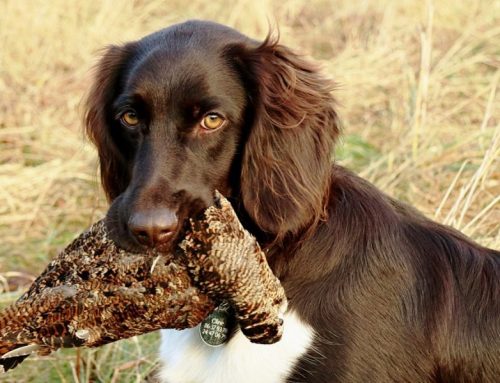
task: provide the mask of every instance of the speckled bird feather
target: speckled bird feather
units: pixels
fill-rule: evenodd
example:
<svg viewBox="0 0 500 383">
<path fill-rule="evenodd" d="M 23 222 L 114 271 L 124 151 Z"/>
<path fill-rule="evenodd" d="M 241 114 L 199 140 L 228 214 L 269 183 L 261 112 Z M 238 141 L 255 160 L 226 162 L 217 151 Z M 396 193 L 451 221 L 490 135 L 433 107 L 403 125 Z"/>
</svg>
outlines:
<svg viewBox="0 0 500 383">
<path fill-rule="evenodd" d="M 182 239 L 172 254 L 162 254 L 152 250 L 141 254 L 131 253 L 117 247 L 109 238 L 104 221 L 99 221 L 81 235 L 53 260 L 18 302 L 0 313 L 0 366 L 6 370 L 13 367 L 34 351 L 43 355 L 62 347 L 98 346 L 118 340 L 164 328 L 182 329 L 196 326 L 223 300 L 228 301 L 234 308 L 241 330 L 254 343 L 273 343 L 281 339 L 282 329 L 281 315 L 286 305 L 284 292 L 277 278 L 273 275 L 255 238 L 243 228 L 229 202 L 217 192 L 214 204 L 205 210 L 198 219 L 189 219 L 184 226 Z"/>
</svg>

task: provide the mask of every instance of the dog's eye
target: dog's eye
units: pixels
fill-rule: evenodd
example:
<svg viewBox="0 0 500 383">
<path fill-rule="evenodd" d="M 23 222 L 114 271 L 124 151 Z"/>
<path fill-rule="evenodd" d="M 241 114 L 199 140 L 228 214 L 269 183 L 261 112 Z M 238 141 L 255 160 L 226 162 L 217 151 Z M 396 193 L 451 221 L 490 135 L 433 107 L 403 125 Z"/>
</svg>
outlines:
<svg viewBox="0 0 500 383">
<path fill-rule="evenodd" d="M 201 125 L 202 127 L 208 130 L 214 130 L 219 128 L 224 125 L 226 121 L 223 117 L 216 113 L 209 113 L 202 118 Z"/>
<path fill-rule="evenodd" d="M 120 118 L 121 122 L 127 126 L 129 126 L 133 127 L 139 124 L 139 119 L 137 113 L 134 111 L 130 110 L 122 114 Z"/>
</svg>

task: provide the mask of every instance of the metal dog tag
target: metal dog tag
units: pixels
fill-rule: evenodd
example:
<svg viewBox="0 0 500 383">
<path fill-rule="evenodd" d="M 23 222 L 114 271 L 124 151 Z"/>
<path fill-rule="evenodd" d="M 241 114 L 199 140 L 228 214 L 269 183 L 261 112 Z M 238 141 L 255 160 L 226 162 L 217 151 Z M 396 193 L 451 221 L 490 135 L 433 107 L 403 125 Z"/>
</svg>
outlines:
<svg viewBox="0 0 500 383">
<path fill-rule="evenodd" d="M 231 307 L 227 301 L 223 301 L 216 309 L 203 320 L 199 328 L 201 338 L 206 345 L 214 347 L 218 347 L 224 344 L 228 340 L 232 326 L 234 322 L 234 314 Z"/>
</svg>

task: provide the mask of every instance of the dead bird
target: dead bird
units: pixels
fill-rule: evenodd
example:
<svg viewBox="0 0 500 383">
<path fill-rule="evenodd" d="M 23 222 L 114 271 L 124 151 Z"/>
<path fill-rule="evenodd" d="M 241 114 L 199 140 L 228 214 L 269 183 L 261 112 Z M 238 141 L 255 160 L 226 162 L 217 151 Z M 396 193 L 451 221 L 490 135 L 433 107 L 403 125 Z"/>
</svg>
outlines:
<svg viewBox="0 0 500 383">
<path fill-rule="evenodd" d="M 268 266 L 265 256 L 254 237 L 243 228 L 229 202 L 217 192 L 214 204 L 206 209 L 197 219 L 189 219 L 184 226 L 182 239 L 172 254 L 163 254 L 151 249 L 141 254 L 131 253 L 117 247 L 109 238 L 107 228 L 102 219 L 77 238 L 55 258 L 16 303 L 0 313 L 0 366 L 6 371 L 18 364 L 34 351 L 43 356 L 61 347 L 94 347 L 164 328 L 184 329 L 196 326 L 222 302 L 227 301 L 233 308 L 240 327 L 249 340 L 256 343 L 274 343 L 281 338 L 283 326 L 281 316 L 286 306 L 286 299 L 281 285 Z"/>
</svg>

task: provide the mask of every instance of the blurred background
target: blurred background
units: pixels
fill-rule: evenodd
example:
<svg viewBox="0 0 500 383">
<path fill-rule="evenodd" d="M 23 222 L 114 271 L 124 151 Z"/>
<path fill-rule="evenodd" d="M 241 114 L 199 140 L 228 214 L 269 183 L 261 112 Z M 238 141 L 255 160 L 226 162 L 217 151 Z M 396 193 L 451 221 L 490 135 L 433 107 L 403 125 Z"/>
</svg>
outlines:
<svg viewBox="0 0 500 383">
<path fill-rule="evenodd" d="M 92 80 L 92 68 L 104 46 L 133 40 L 171 24 L 191 18 L 210 19 L 232 26 L 253 37 L 263 40 L 271 25 L 278 25 L 282 42 L 320 62 L 325 72 L 336 80 L 340 114 L 344 124 L 344 137 L 335 154 L 337 161 L 361 174 L 389 194 L 415 206 L 430 217 L 460 229 L 485 246 L 500 248 L 500 97 L 498 88 L 500 73 L 500 1 L 478 0 L 451 1 L 271 0 L 192 1 L 170 0 L 99 1 L 53 0 L 0 0 L 0 201 L 0 306 L 11 303 L 43 268 L 51 258 L 92 222 L 103 216 L 107 207 L 98 183 L 96 153 L 83 136 L 81 101 Z M 156 365 L 157 333 L 92 350 L 64 350 L 45 358 L 30 358 L 10 374 L 0 376 L 0 382 L 141 382 Z"/>
</svg>

